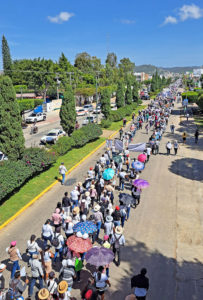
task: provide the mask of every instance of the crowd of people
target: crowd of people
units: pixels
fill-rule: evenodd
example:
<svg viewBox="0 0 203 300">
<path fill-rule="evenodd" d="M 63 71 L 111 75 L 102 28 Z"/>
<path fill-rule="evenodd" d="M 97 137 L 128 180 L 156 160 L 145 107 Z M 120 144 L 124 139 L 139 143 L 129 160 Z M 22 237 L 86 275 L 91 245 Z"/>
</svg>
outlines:
<svg viewBox="0 0 203 300">
<path fill-rule="evenodd" d="M 71 295 L 74 284 L 83 281 L 83 288 L 81 292 L 81 299 L 104 299 L 106 291 L 110 285 L 110 264 L 96 266 L 89 279 L 84 283 L 84 278 L 81 279 L 81 271 L 85 268 L 88 251 L 74 249 L 68 245 L 71 238 L 76 237 L 76 241 L 91 242 L 91 247 L 98 246 L 112 250 L 114 257 L 113 261 L 118 268 L 121 262 L 123 248 L 125 244 L 125 237 L 124 233 L 125 223 L 131 216 L 131 209 L 140 204 L 142 189 L 134 185 L 134 181 L 139 179 L 141 171 L 134 167 L 138 160 L 132 157 L 129 146 L 137 131 L 145 126 L 146 134 L 150 133 L 150 137 L 142 154 L 146 157 L 142 163 L 146 167 L 151 155 L 159 155 L 159 148 L 162 136 L 166 129 L 173 104 L 173 99 L 164 99 L 160 97 L 150 103 L 146 109 L 140 111 L 137 117 L 133 114 L 129 130 L 125 131 L 126 119 L 118 134 L 123 146 L 122 150 L 118 150 L 114 143 L 106 149 L 94 166 L 89 167 L 84 182 L 78 182 L 69 194 L 66 190 L 61 201 L 57 203 L 54 212 L 42 225 L 42 234 L 40 239 L 33 233 L 27 242 L 26 253 L 28 257 L 26 270 L 29 267 L 31 276 L 23 281 L 19 263 L 22 258 L 17 241 L 12 241 L 6 250 L 12 266 L 11 277 L 7 294 L 12 299 L 24 299 L 23 295 L 27 287 L 29 300 L 33 295 L 35 286 L 38 281 L 40 289 L 37 294 L 38 299 L 74 299 Z M 135 291 L 125 299 L 145 299 L 149 286 L 149 281 L 146 276 L 147 270 L 143 268 L 140 273 L 131 279 L 131 286 Z M 4 294 L 3 292 L 6 286 L 3 273 L 7 266 L 3 262 L 0 266 L 0 287 L 2 300 Z M 125 188 L 130 191 L 131 201 L 126 203 L 120 196 L 116 200 L 115 189 L 120 190 L 121 195 Z M 59 169 L 62 179 L 62 184 L 65 184 L 66 167 L 62 163 Z M 76 230 L 78 228 L 84 228 L 87 223 L 94 229 L 89 231 Z M 106 170 L 114 170 L 110 179 L 104 176 Z M 170 154 L 170 147 L 167 143 L 167 153 Z M 178 149 L 174 145 L 174 151 Z"/>
</svg>

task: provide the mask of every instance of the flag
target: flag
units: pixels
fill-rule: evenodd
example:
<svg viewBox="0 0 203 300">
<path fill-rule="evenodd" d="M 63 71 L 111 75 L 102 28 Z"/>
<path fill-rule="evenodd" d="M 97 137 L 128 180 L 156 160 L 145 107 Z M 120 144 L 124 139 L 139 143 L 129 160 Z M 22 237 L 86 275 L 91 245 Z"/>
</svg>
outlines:
<svg viewBox="0 0 203 300">
<path fill-rule="evenodd" d="M 143 152 L 144 151 L 146 147 L 146 143 L 139 143 L 137 144 L 129 144 L 128 149 L 129 151 L 136 152 Z"/>
</svg>

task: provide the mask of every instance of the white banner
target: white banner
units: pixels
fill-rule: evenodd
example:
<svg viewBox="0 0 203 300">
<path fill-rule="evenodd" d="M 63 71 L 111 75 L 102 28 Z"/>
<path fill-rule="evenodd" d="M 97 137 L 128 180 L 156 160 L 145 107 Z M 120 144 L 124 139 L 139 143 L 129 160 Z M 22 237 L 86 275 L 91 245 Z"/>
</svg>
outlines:
<svg viewBox="0 0 203 300">
<path fill-rule="evenodd" d="M 129 144 L 128 149 L 129 151 L 136 152 L 143 152 L 144 151 L 146 147 L 146 143 L 139 143 L 137 144 Z"/>
<path fill-rule="evenodd" d="M 107 139 L 106 142 L 106 147 L 108 148 L 112 148 L 112 140 L 111 139 Z"/>
<path fill-rule="evenodd" d="M 123 151 L 123 142 L 121 140 L 117 139 L 114 140 L 114 145 L 116 150 Z"/>
</svg>

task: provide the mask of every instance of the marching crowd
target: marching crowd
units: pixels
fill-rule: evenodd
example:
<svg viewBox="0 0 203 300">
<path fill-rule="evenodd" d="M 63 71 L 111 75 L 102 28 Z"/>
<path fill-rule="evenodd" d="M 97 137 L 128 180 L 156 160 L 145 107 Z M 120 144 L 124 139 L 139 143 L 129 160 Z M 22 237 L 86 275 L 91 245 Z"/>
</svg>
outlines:
<svg viewBox="0 0 203 300">
<path fill-rule="evenodd" d="M 27 261 L 31 276 L 24 275 L 26 279 L 22 281 L 22 274 L 19 262 L 22 258 L 17 241 L 12 241 L 6 251 L 12 265 L 10 284 L 5 283 L 3 272 L 7 267 L 5 263 L 0 264 L 0 298 L 4 299 L 5 295 L 10 299 L 24 299 L 23 294 L 28 286 L 28 299 L 33 296 L 35 286 L 38 281 L 40 289 L 37 294 L 38 299 L 76 299 L 70 296 L 74 283 L 80 284 L 82 270 L 88 262 L 88 254 L 91 254 L 92 264 L 96 269 L 85 283 L 81 293 L 81 299 L 104 299 L 106 291 L 110 285 L 110 262 L 114 262 L 118 268 L 120 264 L 125 243 L 124 229 L 125 223 L 131 217 L 131 209 L 139 205 L 142 190 L 145 186 L 134 184 L 139 181 L 140 173 L 145 167 L 151 156 L 159 154 L 159 147 L 162 136 L 166 128 L 173 104 L 173 99 L 166 100 L 161 98 L 154 101 L 145 109 L 139 112 L 138 116 L 132 115 L 132 122 L 129 130 L 125 132 L 126 120 L 123 121 L 123 127 L 119 132 L 124 150 L 118 150 L 113 143 L 105 151 L 95 165 L 89 168 L 84 182 L 78 182 L 70 193 L 66 192 L 61 201 L 57 203 L 54 212 L 42 225 L 41 244 L 33 232 L 26 245 Z M 143 268 L 140 273 L 131 279 L 131 286 L 134 290 L 133 294 L 126 297 L 126 299 L 145 299 L 149 288 L 149 281 L 146 276 L 147 270 Z M 144 125 L 147 134 L 151 131 L 149 140 L 144 149 L 137 159 L 131 157 L 129 146 L 137 130 L 141 130 Z M 111 256 L 110 260 L 104 263 L 95 259 L 93 251 L 99 246 L 106 251 L 106 257 Z M 62 163 L 59 169 L 63 185 L 65 181 L 66 166 Z M 115 199 L 115 188 L 120 190 L 119 199 Z M 130 189 L 130 193 L 123 193 L 125 188 Z M 4 295 L 5 287 L 9 286 L 8 291 Z"/>
</svg>

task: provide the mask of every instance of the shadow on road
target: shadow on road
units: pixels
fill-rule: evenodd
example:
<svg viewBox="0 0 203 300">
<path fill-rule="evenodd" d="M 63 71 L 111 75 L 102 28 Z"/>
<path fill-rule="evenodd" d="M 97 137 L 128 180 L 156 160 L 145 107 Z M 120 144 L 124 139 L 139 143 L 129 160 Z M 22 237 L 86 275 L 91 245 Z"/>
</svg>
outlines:
<svg viewBox="0 0 203 300">
<path fill-rule="evenodd" d="M 191 180 L 202 181 L 203 181 L 203 161 L 198 159 L 190 158 L 180 158 L 182 159 L 177 159 L 172 162 L 170 167 L 169 168 L 170 171 L 175 174 Z"/>
</svg>

